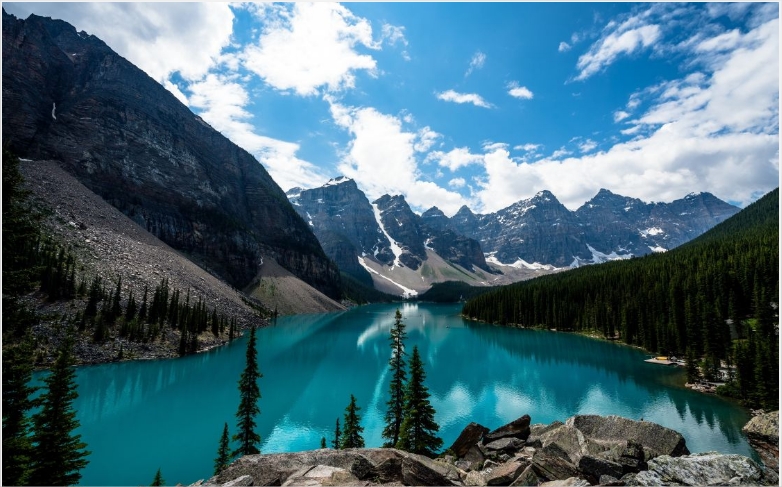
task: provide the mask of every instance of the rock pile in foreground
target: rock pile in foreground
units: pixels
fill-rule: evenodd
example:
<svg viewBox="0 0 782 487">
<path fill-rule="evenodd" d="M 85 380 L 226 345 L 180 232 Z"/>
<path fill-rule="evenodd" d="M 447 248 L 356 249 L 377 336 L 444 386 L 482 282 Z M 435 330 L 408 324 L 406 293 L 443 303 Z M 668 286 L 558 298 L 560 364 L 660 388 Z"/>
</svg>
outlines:
<svg viewBox="0 0 782 487">
<path fill-rule="evenodd" d="M 248 486 L 253 485 L 312 486 L 345 485 L 351 486 L 384 485 L 557 486 L 618 485 L 776 485 L 779 481 L 777 473 L 744 456 L 712 452 L 690 454 L 680 433 L 651 422 L 635 421 L 617 416 L 578 415 L 564 422 L 530 425 L 530 417 L 526 415 L 493 431 L 476 423 L 470 423 L 441 458 L 434 459 L 394 449 L 356 449 L 338 450 L 324 449 L 293 453 L 245 456 L 236 461 L 218 475 L 194 485 Z"/>
</svg>

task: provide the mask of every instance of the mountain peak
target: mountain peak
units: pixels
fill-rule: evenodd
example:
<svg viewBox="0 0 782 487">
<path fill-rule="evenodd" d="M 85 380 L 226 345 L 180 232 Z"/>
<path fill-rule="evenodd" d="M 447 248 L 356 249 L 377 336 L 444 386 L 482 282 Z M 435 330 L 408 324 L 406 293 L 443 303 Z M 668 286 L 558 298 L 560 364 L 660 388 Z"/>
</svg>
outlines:
<svg viewBox="0 0 782 487">
<path fill-rule="evenodd" d="M 438 207 L 434 206 L 422 213 L 422 217 L 426 218 L 445 217 L 445 214 Z"/>
<path fill-rule="evenodd" d="M 347 183 L 351 183 L 351 182 L 355 184 L 354 180 L 345 176 L 337 176 L 339 177 L 328 179 L 330 180 L 321 186 L 323 187 L 334 186 Z"/>
<path fill-rule="evenodd" d="M 470 210 L 470 208 L 465 205 L 463 205 L 457 212 L 455 215 L 468 216 L 466 215 L 472 216 L 476 215 Z"/>
</svg>

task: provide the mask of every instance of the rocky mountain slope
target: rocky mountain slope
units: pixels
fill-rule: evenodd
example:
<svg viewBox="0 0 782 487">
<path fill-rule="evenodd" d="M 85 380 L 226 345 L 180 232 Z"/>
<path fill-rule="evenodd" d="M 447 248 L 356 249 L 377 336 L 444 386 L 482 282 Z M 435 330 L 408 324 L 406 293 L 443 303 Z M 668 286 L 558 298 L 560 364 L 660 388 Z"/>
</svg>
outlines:
<svg viewBox="0 0 782 487">
<path fill-rule="evenodd" d="M 324 449 L 302 452 L 243 456 L 214 477 L 193 485 L 306 485 L 310 486 L 343 485 L 359 486 L 376 485 L 501 485 L 524 486 L 655 485 L 776 485 L 779 480 L 777 472 L 741 455 L 712 452 L 690 454 L 681 433 L 648 421 L 635 421 L 617 416 L 576 415 L 563 422 L 530 425 L 530 417 L 525 415 L 492 431 L 478 423 L 470 423 L 444 455 L 434 460 L 424 456 L 389 448 L 332 450 Z"/>
<path fill-rule="evenodd" d="M 331 297 L 339 298 L 339 274 L 308 227 L 258 161 L 200 119 L 157 82 L 116 53 L 96 37 L 75 30 L 69 23 L 33 15 L 23 21 L 3 11 L 3 140 L 13 152 L 24 158 L 57 161 L 65 170 L 153 235 L 236 287 L 244 287 L 255 278 L 262 258 L 271 258 L 298 277 Z"/>
<path fill-rule="evenodd" d="M 339 268 L 366 284 L 390 293 L 410 295 L 428 288 L 433 283 L 443 279 L 470 280 L 477 284 L 485 283 L 492 273 L 477 242 L 447 229 L 428 225 L 422 217 L 414 213 L 402 196 L 385 195 L 371 203 L 353 180 L 341 177 L 331 180 L 321 187 L 307 190 L 293 188 L 286 193 L 294 207 L 312 228 L 328 256 L 338 264 Z"/>
<path fill-rule="evenodd" d="M 44 223 L 48 235 L 73 252 L 77 260 L 80 274 L 100 277 L 112 287 L 121 277 L 123 298 L 127 298 L 132 290 L 138 300 L 146 287 L 152 292 L 164 277 L 168 280 L 170 288 L 188 292 L 193 302 L 202 299 L 219 314 L 236 318 L 240 327 L 261 326 L 265 323 L 243 293 L 203 269 L 138 225 L 87 188 L 53 161 L 25 161 L 19 165 L 33 200 L 49 214 Z M 270 296 L 255 292 L 250 293 L 251 297 L 270 311 L 277 309 L 279 313 L 306 313 L 332 311 L 342 307 L 270 261 L 261 266 L 256 282 L 264 281 L 265 287 L 285 290 Z M 125 358 L 154 358 L 178 356 L 178 339 L 172 335 L 170 341 L 164 340 L 142 343 L 119 338 L 96 344 L 90 340 L 79 341 L 76 351 L 79 363 L 96 363 L 116 360 L 119 349 L 123 349 Z M 60 337 L 47 328 L 56 323 L 48 317 L 72 315 L 79 307 L 68 301 L 43 302 L 34 295 L 28 300 L 42 318 L 35 332 L 42 346 L 53 353 Z M 213 336 L 210 332 L 199 335 L 199 347 L 206 349 L 225 343 L 228 335 Z"/>
<path fill-rule="evenodd" d="M 640 200 L 617 195 L 603 188 L 597 195 L 574 212 L 569 211 L 548 191 L 543 191 L 529 199 L 520 201 L 495 213 L 480 215 L 473 214 L 466 206 L 460 209 L 444 226 L 479 241 L 490 262 L 508 265 L 551 265 L 557 267 L 576 266 L 669 250 L 694 238 L 741 210 L 728 204 L 708 193 L 692 194 L 670 203 L 645 203 Z"/>
</svg>

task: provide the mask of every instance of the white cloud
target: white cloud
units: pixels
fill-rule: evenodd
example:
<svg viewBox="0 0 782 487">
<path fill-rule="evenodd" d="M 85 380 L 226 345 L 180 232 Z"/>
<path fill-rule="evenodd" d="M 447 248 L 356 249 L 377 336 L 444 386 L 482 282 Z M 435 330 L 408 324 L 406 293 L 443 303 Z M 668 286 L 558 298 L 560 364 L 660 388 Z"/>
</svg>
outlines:
<svg viewBox="0 0 782 487">
<path fill-rule="evenodd" d="M 492 108 L 494 105 L 484 100 L 480 95 L 472 93 L 466 94 L 457 92 L 453 90 L 448 90 L 437 94 L 437 98 L 441 100 L 453 102 L 461 104 L 466 103 L 471 103 L 479 107 L 488 108 Z"/>
<path fill-rule="evenodd" d="M 427 156 L 427 160 L 437 161 L 440 167 L 448 167 L 451 171 L 455 171 L 463 167 L 481 162 L 483 158 L 481 154 L 474 154 L 470 153 L 469 148 L 463 147 L 453 149 L 449 152 L 435 151 L 431 153 Z"/>
<path fill-rule="evenodd" d="M 516 81 L 511 81 L 507 86 L 508 90 L 508 94 L 516 98 L 525 99 L 532 99 L 534 95 L 528 88 L 519 85 Z"/>
<path fill-rule="evenodd" d="M 597 142 L 594 141 L 590 139 L 586 139 L 586 140 L 580 143 L 578 147 L 581 153 L 587 153 L 592 151 L 598 146 Z"/>
<path fill-rule="evenodd" d="M 449 186 L 453 188 L 461 188 L 465 186 L 466 182 L 464 178 L 453 178 L 455 179 L 451 179 L 448 183 Z"/>
<path fill-rule="evenodd" d="M 427 152 L 442 136 L 438 132 L 433 131 L 428 125 L 417 132 L 417 138 L 413 145 L 415 152 Z"/>
<path fill-rule="evenodd" d="M 657 24 L 644 25 L 626 30 L 621 30 L 622 26 L 628 25 L 627 21 L 616 30 L 603 37 L 592 46 L 588 52 L 579 57 L 577 67 L 580 71 L 575 80 L 584 80 L 600 71 L 612 63 L 620 56 L 626 54 L 631 54 L 637 51 L 650 46 L 657 42 L 661 36 L 661 29 Z"/>
<path fill-rule="evenodd" d="M 614 112 L 613 116 L 614 122 L 618 123 L 619 122 L 628 118 L 631 115 L 627 112 L 622 110 L 617 110 L 619 111 Z"/>
<path fill-rule="evenodd" d="M 532 153 L 533 152 L 535 152 L 543 146 L 540 144 L 526 143 L 528 144 L 518 145 L 513 147 L 514 150 L 519 150 Z"/>
<path fill-rule="evenodd" d="M 401 26 L 395 26 L 387 23 L 382 25 L 381 31 L 383 40 L 387 42 L 388 44 L 393 46 L 398 42 L 403 45 L 407 47 L 408 42 L 404 34 L 405 27 Z"/>
<path fill-rule="evenodd" d="M 558 47 L 558 52 L 566 52 L 570 50 L 571 49 L 571 45 L 564 41 L 561 41 Z"/>
<path fill-rule="evenodd" d="M 268 84 L 279 90 L 293 90 L 296 94 L 304 96 L 317 94 L 322 87 L 331 92 L 354 87 L 356 72 L 365 71 L 372 76 L 376 76 L 376 61 L 371 55 L 358 53 L 356 48 L 360 46 L 371 49 L 379 49 L 380 45 L 373 40 L 371 24 L 365 19 L 355 16 L 344 6 L 332 3 L 296 3 L 290 6 L 275 6 L 261 9 L 260 15 L 264 23 L 264 28 L 257 44 L 246 48 L 243 55 L 244 66 L 262 78 Z M 389 34 L 398 41 L 404 38 L 400 31 L 390 27 Z"/>
<path fill-rule="evenodd" d="M 486 55 L 478 50 L 471 59 L 468 69 L 465 74 L 465 77 L 469 76 L 474 70 L 482 69 L 486 59 Z"/>
<path fill-rule="evenodd" d="M 552 158 L 557 159 L 561 158 L 568 155 L 572 154 L 572 152 L 568 150 L 563 147 L 561 147 L 561 148 L 554 151 L 551 156 Z"/>
<path fill-rule="evenodd" d="M 209 73 L 202 81 L 190 85 L 190 97 L 191 107 L 197 110 L 202 118 L 232 141 L 258 158 L 278 185 L 285 190 L 295 186 L 308 188 L 320 185 L 328 178 L 314 165 L 295 156 L 300 146 L 295 143 L 284 141 L 256 134 L 254 126 L 249 122 L 253 116 L 244 108 L 248 103 L 248 94 L 242 86 L 229 78 Z"/>
<path fill-rule="evenodd" d="M 2 5 L 9 12 L 25 18 L 31 13 L 65 20 L 77 28 L 100 38 L 115 51 L 143 70 L 151 77 L 165 86 L 181 99 L 181 93 L 174 93 L 175 86 L 168 81 L 170 75 L 177 72 L 187 80 L 198 80 L 219 62 L 222 50 L 229 45 L 233 27 L 234 16 L 228 3 L 158 3 L 153 6 L 141 3 L 111 3 L 97 2 L 16 4 L 7 2 Z"/>
<path fill-rule="evenodd" d="M 403 194 L 410 205 L 415 208 L 426 209 L 436 205 L 447 214 L 454 214 L 466 202 L 460 194 L 445 189 L 430 181 L 424 181 L 417 164 L 415 144 L 419 137 L 417 133 L 404 130 L 402 122 L 399 118 L 382 113 L 371 107 L 354 108 L 342 105 L 329 96 L 325 98 L 330 104 L 332 116 L 335 122 L 350 133 L 353 138 L 346 149 L 343 160 L 338 165 L 339 172 L 355 180 L 371 201 L 385 194 Z"/>
<path fill-rule="evenodd" d="M 746 204 L 757 198 L 759 192 L 765 192 L 779 186 L 779 20 L 774 18 L 730 41 L 734 47 L 715 59 L 711 50 L 692 51 L 696 57 L 704 56 L 705 71 L 688 74 L 681 79 L 666 81 L 631 95 L 628 107 L 647 106 L 622 133 L 635 136 L 632 140 L 618 143 L 606 151 L 569 157 L 561 150 L 531 163 L 514 160 L 507 151 L 499 148 L 484 155 L 485 176 L 480 182 L 476 197 L 484 211 L 495 211 L 544 189 L 551 189 L 566 206 L 574 210 L 604 187 L 620 194 L 648 201 L 670 201 L 694 191 L 708 191 L 723 199 Z M 725 46 L 725 37 L 709 45 Z"/>
</svg>

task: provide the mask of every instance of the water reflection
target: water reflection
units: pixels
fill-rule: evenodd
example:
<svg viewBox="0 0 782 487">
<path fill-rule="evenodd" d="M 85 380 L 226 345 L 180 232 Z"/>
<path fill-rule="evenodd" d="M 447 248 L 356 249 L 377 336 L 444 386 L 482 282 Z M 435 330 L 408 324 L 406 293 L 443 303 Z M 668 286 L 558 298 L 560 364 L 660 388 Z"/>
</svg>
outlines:
<svg viewBox="0 0 782 487">
<path fill-rule="evenodd" d="M 691 451 L 715 450 L 753 455 L 740 431 L 749 416 L 731 403 L 675 386 L 681 371 L 644 363 L 640 351 L 571 334 L 509 329 L 462 321 L 454 305 L 404 304 L 401 309 L 408 331 L 408 350 L 417 345 L 426 363 L 427 380 L 444 444 L 449 445 L 467 423 L 474 420 L 492 429 L 527 413 L 534 422 L 547 423 L 581 413 L 614 414 L 658 422 L 682 432 Z M 224 421 L 234 434 L 238 377 L 244 365 L 245 340 L 241 339 L 225 347 L 184 359 L 115 364 L 78 368 L 77 375 L 80 396 L 76 403 L 81 434 L 93 453 L 83 478 L 83 484 L 147 485 L 159 466 L 169 483 L 190 483 L 209 476 Z M 258 330 L 259 365 L 262 373 L 259 427 L 264 453 L 318 448 L 321 436 L 331 442 L 335 418 L 341 417 L 352 393 L 357 397 L 368 446 L 380 446 L 388 383 L 389 331 L 394 318 L 395 305 L 364 306 L 344 313 L 280 318 L 275 326 Z"/>
</svg>

